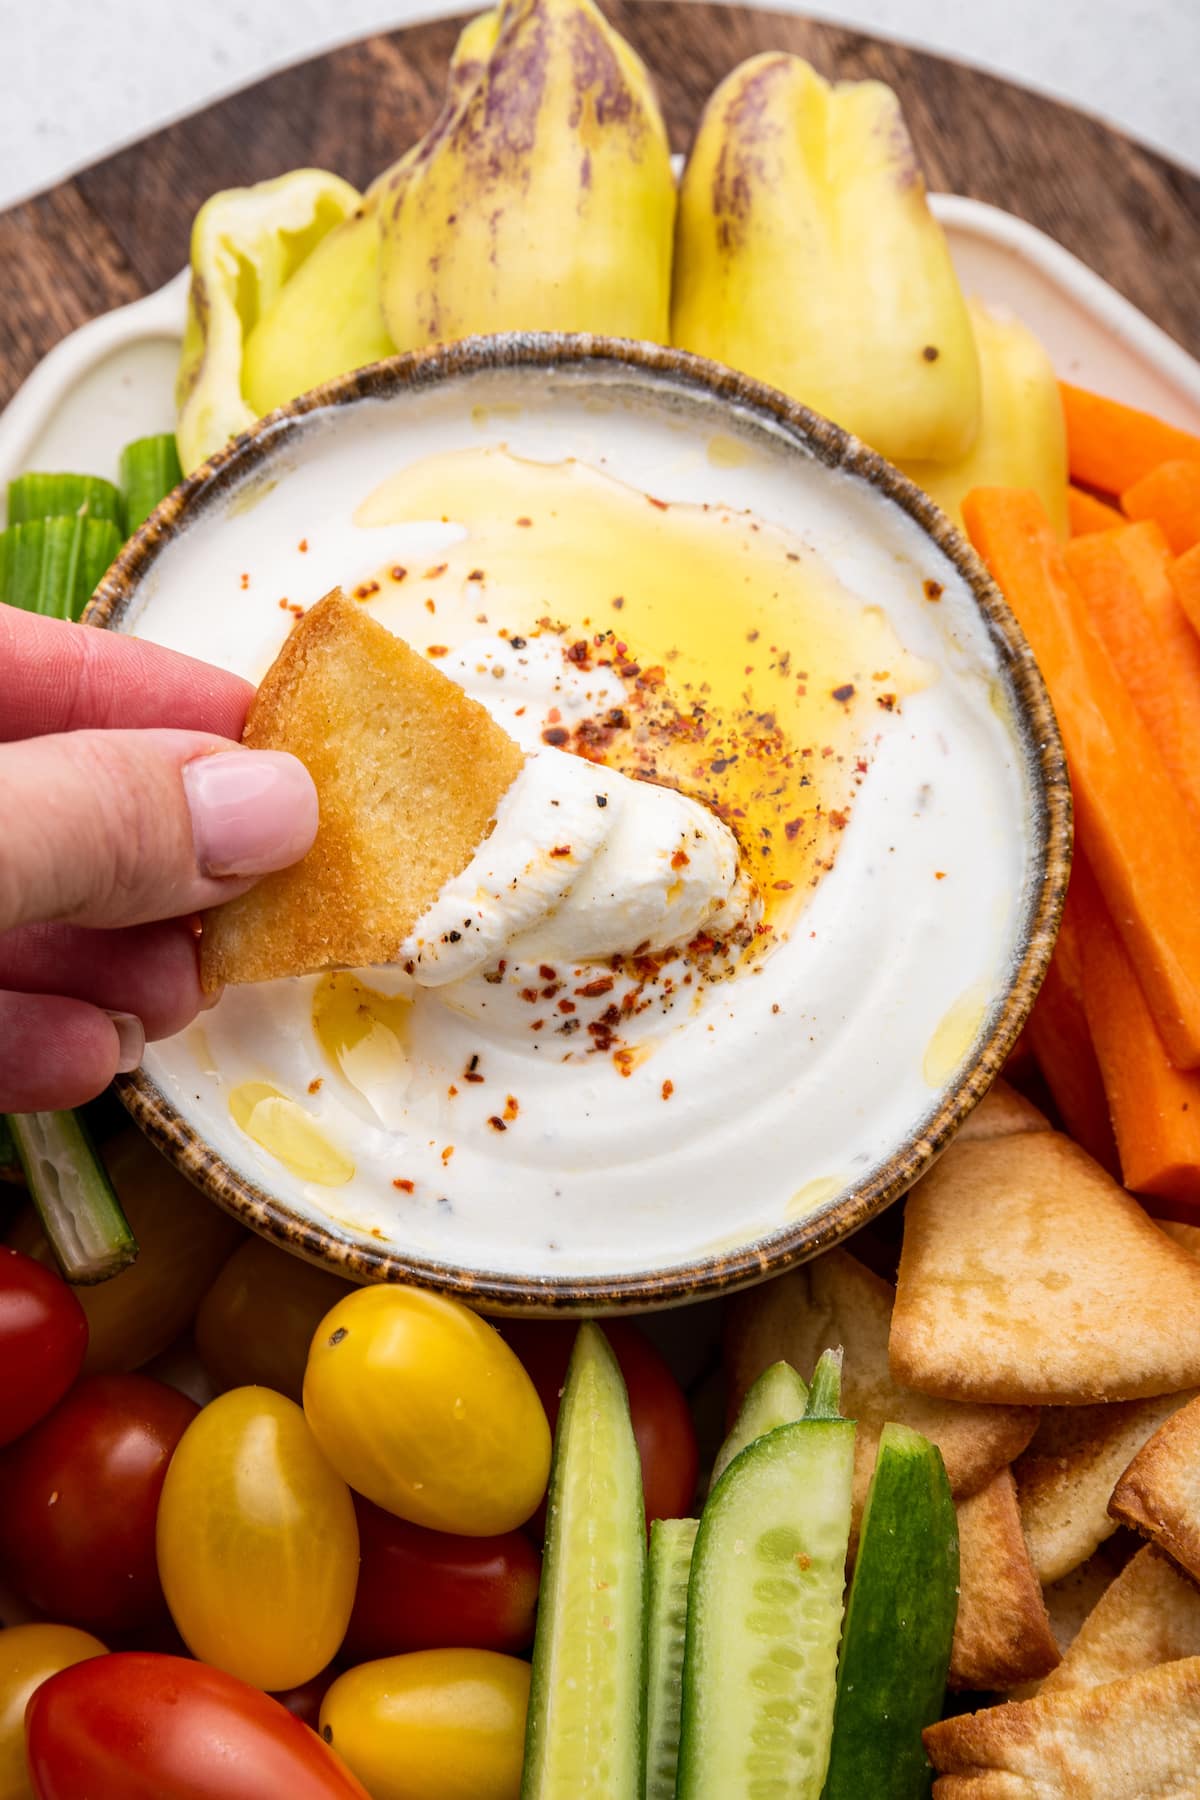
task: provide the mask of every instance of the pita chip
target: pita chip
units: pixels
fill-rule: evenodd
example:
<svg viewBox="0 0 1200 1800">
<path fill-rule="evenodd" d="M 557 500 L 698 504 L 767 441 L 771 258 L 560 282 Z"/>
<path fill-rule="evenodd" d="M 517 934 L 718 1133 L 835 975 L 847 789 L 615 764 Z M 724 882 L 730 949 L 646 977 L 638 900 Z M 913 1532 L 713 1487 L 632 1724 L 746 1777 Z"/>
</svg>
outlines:
<svg viewBox="0 0 1200 1800">
<path fill-rule="evenodd" d="M 1088 1559 L 1118 1526 L 1108 1507 L 1115 1485 L 1135 1455 L 1167 1418 L 1193 1398 L 1191 1392 L 1097 1406 L 1045 1408 L 1031 1443 L 1014 1465 L 1023 1526 L 1038 1579 L 1044 1584 L 1055 1582 Z"/>
<path fill-rule="evenodd" d="M 525 760 L 520 749 L 477 701 L 336 589 L 308 611 L 286 640 L 251 704 L 242 741 L 252 748 L 290 751 L 306 765 L 317 788 L 321 817 L 314 845 L 297 865 L 262 878 L 251 890 L 206 914 L 201 946 L 201 982 L 210 992 L 224 983 L 258 981 L 341 966 L 391 963 L 414 925 L 448 880 L 462 871 L 487 835 L 500 800 Z"/>
<path fill-rule="evenodd" d="M 1109 1539 L 1085 1562 L 1060 1579 L 1043 1587 L 1043 1596 L 1060 1654 L 1065 1655 L 1081 1629 L 1083 1624 L 1122 1569 L 1127 1544 L 1136 1544 L 1131 1534 L 1121 1531 L 1116 1539 Z"/>
<path fill-rule="evenodd" d="M 951 1689 L 1004 1691 L 1046 1675 L 1058 1665 L 1059 1653 L 1040 1586 L 1032 1568 L 1021 1527 L 1012 1473 L 1005 1468 L 979 1493 L 957 1503 L 960 1559 L 959 1600 L 948 1679 Z"/>
<path fill-rule="evenodd" d="M 1041 1694 L 1097 1686 L 1181 1658 L 1200 1657 L 1200 1591 L 1149 1544 L 1138 1551 L 1100 1598 L 1057 1668 L 1041 1683 Z"/>
<path fill-rule="evenodd" d="M 896 1382 L 942 1398 L 994 1403 L 1073 1405 L 1173 1393 L 1200 1384 L 1200 1263 L 1160 1231 L 1133 1200 L 1082 1150 L 1059 1132 L 1025 1131 L 986 1141 L 955 1142 L 909 1196 L 890 1342 L 891 1369 Z"/>
<path fill-rule="evenodd" d="M 941 1450 L 952 1492 L 956 1497 L 977 1491 L 1010 1462 L 1032 1436 L 1038 1417 L 1033 1409 L 945 1404 L 899 1386 L 892 1378 L 887 1357 L 893 1292 L 889 1284 L 839 1248 L 769 1283 L 742 1294 L 731 1303 L 726 1332 L 726 1358 L 734 1410 L 760 1372 L 782 1358 L 807 1375 L 824 1349 L 844 1347 L 842 1404 L 845 1415 L 857 1421 L 854 1497 L 854 1520 L 860 1516 L 884 1423 L 900 1422 L 932 1440 Z"/>
<path fill-rule="evenodd" d="M 1123 1679 L 1098 1686 L 1045 1694 L 939 1722 L 922 1733 L 926 1751 L 939 1774 L 933 1786 L 933 1800 L 1169 1800 L 1189 1800 L 1198 1793 L 1200 1758 L 1200 1656 L 1171 1662 Z"/>
<path fill-rule="evenodd" d="M 1200 1581 L 1200 1398 L 1194 1399 L 1166 1420 L 1142 1447 L 1117 1482 L 1109 1506 L 1114 1517 L 1150 1539 L 1173 1558 L 1192 1577 Z"/>
<path fill-rule="evenodd" d="M 1052 1130 L 1049 1122 L 1037 1108 L 1002 1079 L 998 1079 L 964 1122 L 955 1137 L 955 1143 L 987 1140 L 1019 1133 Z"/>
</svg>

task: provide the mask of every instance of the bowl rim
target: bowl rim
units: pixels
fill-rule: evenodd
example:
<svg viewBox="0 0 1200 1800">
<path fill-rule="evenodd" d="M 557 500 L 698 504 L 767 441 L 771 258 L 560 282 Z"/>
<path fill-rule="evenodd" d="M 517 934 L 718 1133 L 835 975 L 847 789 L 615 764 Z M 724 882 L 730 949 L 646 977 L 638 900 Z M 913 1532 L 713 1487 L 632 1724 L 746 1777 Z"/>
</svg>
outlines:
<svg viewBox="0 0 1200 1800">
<path fill-rule="evenodd" d="M 932 1165 L 1000 1072 L 1037 995 L 1057 934 L 1071 861 L 1072 805 L 1065 758 L 1051 701 L 1029 645 L 1001 592 L 964 536 L 911 480 L 848 432 L 765 383 L 679 349 L 597 335 L 514 332 L 466 339 L 389 358 L 332 379 L 265 416 L 188 476 L 145 521 L 105 575 L 84 614 L 84 624 L 103 629 L 119 627 L 144 575 L 190 520 L 299 435 L 309 414 L 440 386 L 474 375 L 499 372 L 558 374 L 574 378 L 625 373 L 643 384 L 714 399 L 753 421 L 791 449 L 864 481 L 907 513 L 953 565 L 969 588 L 999 660 L 1029 791 L 1029 859 L 1025 913 L 1005 980 L 993 999 L 991 1024 L 925 1121 L 866 1178 L 817 1210 L 756 1239 L 662 1268 L 589 1275 L 467 1269 L 384 1244 L 377 1247 L 316 1224 L 223 1161 L 142 1068 L 117 1079 L 116 1090 L 135 1122 L 176 1168 L 240 1222 L 291 1251 L 357 1281 L 401 1281 L 457 1297 L 491 1313 L 534 1314 L 647 1311 L 717 1296 L 784 1272 L 847 1239 L 906 1192 Z"/>
</svg>

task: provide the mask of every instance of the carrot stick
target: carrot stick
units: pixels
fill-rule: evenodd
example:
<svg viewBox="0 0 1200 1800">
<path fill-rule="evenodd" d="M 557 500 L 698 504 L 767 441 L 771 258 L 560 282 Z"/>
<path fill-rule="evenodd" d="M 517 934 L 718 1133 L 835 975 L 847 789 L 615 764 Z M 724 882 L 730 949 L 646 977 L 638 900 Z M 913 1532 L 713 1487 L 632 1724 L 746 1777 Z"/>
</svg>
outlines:
<svg viewBox="0 0 1200 1800">
<path fill-rule="evenodd" d="M 1056 947 L 1039 993 L 1021 1038 L 1028 1040 L 1066 1131 L 1096 1160 L 1116 1176 L 1120 1170 L 1103 1080 L 1088 1026 L 1082 991 L 1082 964 L 1075 875 L 1073 871 Z"/>
<path fill-rule="evenodd" d="M 964 516 L 970 536 L 1016 613 L 1047 683 L 1057 714 L 1071 771 L 1078 818 L 1104 897 L 1124 940 L 1171 1058 L 1183 1069 L 1200 1065 L 1200 824 L 1174 782 L 1151 735 L 1099 636 L 1092 630 L 1083 601 L 1039 500 L 1027 490 L 978 489 L 965 498 Z"/>
<path fill-rule="evenodd" d="M 1172 576 L 1172 559 L 1163 531 L 1156 522 L 1147 520 L 1112 533 L 1122 556 L 1135 575 L 1147 609 L 1162 642 L 1164 654 L 1160 680 L 1174 694 L 1183 754 L 1188 767 L 1188 790 L 1194 795 L 1200 795 L 1200 640 L 1180 600 Z"/>
<path fill-rule="evenodd" d="M 1200 461 L 1178 459 L 1161 464 L 1122 493 L 1121 508 L 1131 520 L 1155 520 L 1162 528 L 1172 553 L 1178 557 L 1200 541 Z"/>
<path fill-rule="evenodd" d="M 1175 459 L 1200 460 L 1200 438 L 1151 415 L 1066 383 L 1060 383 L 1068 440 L 1068 459 L 1071 479 L 1105 492 L 1121 494 L 1160 464 Z"/>
<path fill-rule="evenodd" d="M 1071 541 L 1065 559 L 1084 599 L 1088 613 L 1173 778 L 1193 806 L 1200 821 L 1200 709 L 1192 719 L 1185 716 L 1166 641 L 1139 575 L 1141 558 L 1123 555 L 1123 538 L 1144 528 L 1129 526 Z M 1155 571 L 1151 562 L 1146 578 L 1152 583 L 1157 573 L 1172 605 L 1175 599 L 1164 571 Z"/>
<path fill-rule="evenodd" d="M 1168 576 L 1177 600 L 1194 632 L 1200 635 L 1200 544 L 1173 562 L 1168 571 Z"/>
<path fill-rule="evenodd" d="M 1071 485 L 1068 489 L 1068 513 L 1070 536 L 1075 537 L 1113 528 L 1123 522 L 1123 515 L 1114 507 L 1081 488 Z"/>
<path fill-rule="evenodd" d="M 1082 957 L 1083 996 L 1087 1022 L 1102 1075 L 1118 1146 L 1124 1185 L 1139 1193 L 1200 1205 L 1200 1075 L 1174 1069 L 1150 1013 L 1131 962 L 1084 857 L 1077 850 L 1070 881 Z"/>
</svg>

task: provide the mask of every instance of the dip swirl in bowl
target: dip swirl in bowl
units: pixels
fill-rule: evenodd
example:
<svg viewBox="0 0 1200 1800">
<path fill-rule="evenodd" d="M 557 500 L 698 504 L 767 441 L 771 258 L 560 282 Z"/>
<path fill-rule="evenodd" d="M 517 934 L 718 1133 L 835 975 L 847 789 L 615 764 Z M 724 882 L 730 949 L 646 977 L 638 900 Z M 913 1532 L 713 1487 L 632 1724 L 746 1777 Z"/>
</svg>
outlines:
<svg viewBox="0 0 1200 1800">
<path fill-rule="evenodd" d="M 395 364 L 336 385 L 351 404 L 303 403 L 193 482 L 173 528 L 128 553 L 107 602 L 117 626 L 260 679 L 297 615 L 336 583 L 484 703 L 530 754 L 486 841 L 418 924 L 397 965 L 231 989 L 200 1025 L 153 1049 L 127 1091 L 134 1110 L 227 1203 L 316 1253 L 365 1273 L 407 1271 L 498 1305 L 664 1299 L 758 1274 L 836 1239 L 911 1180 L 988 1082 L 1033 996 L 1060 905 L 1066 830 L 1065 788 L 1049 710 L 1012 622 L 950 529 L 923 530 L 916 491 L 832 428 L 752 384 L 724 376 L 733 404 L 691 359 L 637 347 L 624 364 L 590 343 L 482 344 Z"/>
</svg>

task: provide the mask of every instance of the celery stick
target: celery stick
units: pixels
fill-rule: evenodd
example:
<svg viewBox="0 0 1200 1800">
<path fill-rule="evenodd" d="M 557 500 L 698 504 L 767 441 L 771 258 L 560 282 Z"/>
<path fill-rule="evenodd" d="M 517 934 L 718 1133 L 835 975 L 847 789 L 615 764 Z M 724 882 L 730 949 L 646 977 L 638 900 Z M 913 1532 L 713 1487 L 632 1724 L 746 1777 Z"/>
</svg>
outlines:
<svg viewBox="0 0 1200 1800">
<path fill-rule="evenodd" d="M 10 527 L 0 534 L 0 602 L 52 617 L 78 619 L 93 590 L 121 548 L 121 535 L 112 520 L 91 518 L 82 513 L 72 516 L 29 521 Z"/>
<path fill-rule="evenodd" d="M 126 530 L 131 536 L 164 498 L 183 478 L 174 434 L 169 433 L 137 439 L 125 447 L 120 458 L 120 479 L 124 497 Z"/>
<path fill-rule="evenodd" d="M 110 520 L 120 531 L 124 526 L 124 511 L 120 494 L 114 485 L 101 477 L 73 474 L 52 474 L 32 472 L 19 476 L 9 483 L 7 493 L 7 522 L 10 526 L 43 519 L 73 516 L 82 511 L 85 517 Z"/>
<path fill-rule="evenodd" d="M 72 1284 L 87 1284 L 107 1280 L 136 1259 L 139 1250 L 111 1183 L 78 1113 L 68 1111 L 10 1114 L 8 1122 L 31 1195 L 63 1273 Z"/>
<path fill-rule="evenodd" d="M 841 1385 L 843 1351 L 840 1347 L 824 1351 L 816 1364 L 810 1385 L 808 1402 L 805 1414 L 806 1419 L 835 1419 L 840 1417 Z"/>
</svg>

